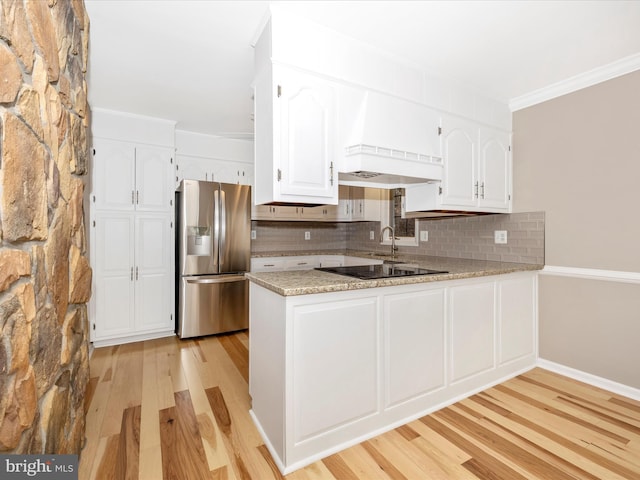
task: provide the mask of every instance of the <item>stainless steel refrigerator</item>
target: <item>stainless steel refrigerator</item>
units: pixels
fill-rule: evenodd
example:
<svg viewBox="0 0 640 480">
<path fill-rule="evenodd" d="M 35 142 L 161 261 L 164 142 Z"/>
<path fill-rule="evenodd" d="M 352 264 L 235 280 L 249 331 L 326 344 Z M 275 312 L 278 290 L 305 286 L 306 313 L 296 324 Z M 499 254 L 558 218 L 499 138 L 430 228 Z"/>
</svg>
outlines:
<svg viewBox="0 0 640 480">
<path fill-rule="evenodd" d="M 183 180 L 176 192 L 176 301 L 177 311 L 176 332 L 180 338 L 187 338 L 239 330 L 248 328 L 248 283 L 243 274 L 250 269 L 251 186 L 191 180 Z"/>
</svg>

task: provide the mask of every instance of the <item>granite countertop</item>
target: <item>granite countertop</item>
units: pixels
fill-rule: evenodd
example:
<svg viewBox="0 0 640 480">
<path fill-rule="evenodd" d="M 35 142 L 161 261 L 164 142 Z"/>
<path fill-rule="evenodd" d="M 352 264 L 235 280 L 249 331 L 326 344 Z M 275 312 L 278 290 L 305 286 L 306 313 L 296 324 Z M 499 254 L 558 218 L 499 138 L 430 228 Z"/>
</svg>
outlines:
<svg viewBox="0 0 640 480">
<path fill-rule="evenodd" d="M 450 273 L 421 276 L 413 276 L 384 279 L 364 280 L 327 272 L 315 270 L 278 271 L 264 272 L 251 272 L 245 274 L 248 279 L 257 284 L 284 296 L 290 296 L 353 290 L 367 288 L 424 283 L 486 276 L 511 273 L 521 271 L 530 271 L 543 269 L 543 265 L 506 262 L 475 260 L 445 257 L 409 255 L 397 255 L 392 258 L 388 255 L 354 251 L 336 252 L 315 252 L 296 252 L 296 255 L 344 255 L 389 260 L 423 268 L 448 271 Z M 292 253 L 280 254 L 254 254 L 254 257 L 263 256 L 292 256 Z"/>
</svg>

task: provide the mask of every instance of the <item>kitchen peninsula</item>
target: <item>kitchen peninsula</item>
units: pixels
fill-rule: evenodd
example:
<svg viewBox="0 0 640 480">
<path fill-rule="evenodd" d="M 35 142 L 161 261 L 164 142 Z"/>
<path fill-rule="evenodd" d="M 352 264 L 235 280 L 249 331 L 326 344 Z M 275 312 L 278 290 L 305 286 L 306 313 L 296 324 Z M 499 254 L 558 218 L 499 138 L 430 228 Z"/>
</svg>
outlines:
<svg viewBox="0 0 640 480">
<path fill-rule="evenodd" d="M 280 470 L 286 474 L 326 456 L 431 412 L 533 367 L 537 356 L 537 272 L 543 265 L 537 265 L 432 257 L 400 257 L 396 261 L 422 268 L 448 271 L 443 274 L 372 280 L 363 280 L 317 270 L 253 272 L 246 275 L 250 280 L 250 394 L 252 398 L 251 414 Z M 356 253 L 369 260 L 376 256 Z"/>
</svg>

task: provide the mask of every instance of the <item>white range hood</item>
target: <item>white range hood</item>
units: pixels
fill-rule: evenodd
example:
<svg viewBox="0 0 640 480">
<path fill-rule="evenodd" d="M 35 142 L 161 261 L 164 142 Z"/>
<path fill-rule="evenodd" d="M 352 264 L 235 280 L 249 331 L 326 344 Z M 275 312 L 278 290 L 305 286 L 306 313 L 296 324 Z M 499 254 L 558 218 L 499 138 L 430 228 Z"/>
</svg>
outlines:
<svg viewBox="0 0 640 480">
<path fill-rule="evenodd" d="M 414 184 L 432 183 L 441 181 L 443 168 L 442 157 L 434 154 L 439 152 L 438 140 L 439 115 L 425 106 L 388 95 L 367 91 L 363 98 L 345 148 L 339 172 L 339 180 L 341 184 L 382 188 L 396 188 Z"/>
</svg>

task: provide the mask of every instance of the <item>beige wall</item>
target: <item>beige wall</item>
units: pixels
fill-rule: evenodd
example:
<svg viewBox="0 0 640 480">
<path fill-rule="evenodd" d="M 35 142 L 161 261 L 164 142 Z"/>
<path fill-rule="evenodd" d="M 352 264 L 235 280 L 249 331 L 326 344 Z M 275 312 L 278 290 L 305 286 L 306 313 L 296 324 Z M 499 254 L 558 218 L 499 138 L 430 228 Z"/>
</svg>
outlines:
<svg viewBox="0 0 640 480">
<path fill-rule="evenodd" d="M 514 212 L 545 211 L 545 265 L 630 272 L 640 272 L 640 72 L 635 72 L 514 113 Z M 542 275 L 540 281 L 540 357 L 570 367 L 640 389 L 640 371 L 629 366 L 640 365 L 640 350 L 638 346 L 640 318 L 640 284 L 632 284 Z"/>
</svg>

